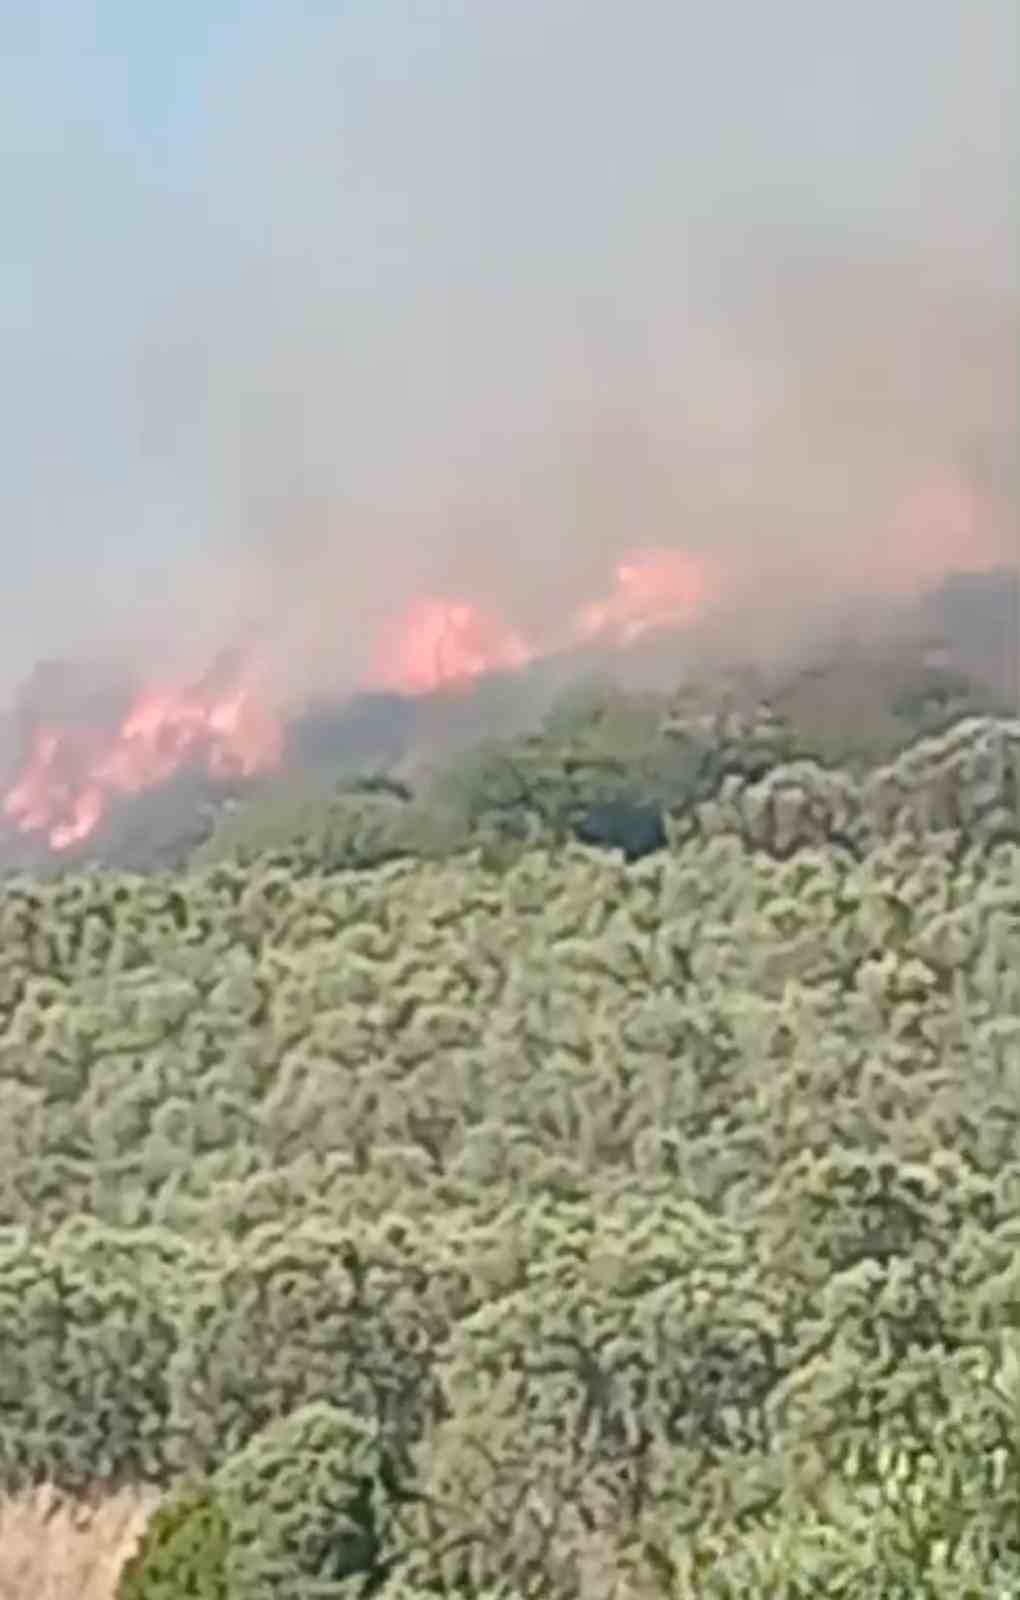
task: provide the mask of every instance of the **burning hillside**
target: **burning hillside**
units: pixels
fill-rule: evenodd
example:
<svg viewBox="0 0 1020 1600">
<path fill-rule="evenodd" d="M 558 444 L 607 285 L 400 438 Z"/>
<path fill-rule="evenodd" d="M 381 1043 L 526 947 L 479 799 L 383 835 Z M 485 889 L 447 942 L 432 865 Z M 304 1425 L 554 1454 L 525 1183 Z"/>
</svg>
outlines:
<svg viewBox="0 0 1020 1600">
<path fill-rule="evenodd" d="M 9 828 L 45 839 L 52 851 L 64 851 L 90 836 L 115 801 L 160 785 L 184 769 L 200 769 L 213 778 L 248 777 L 278 765 L 285 749 L 282 725 L 272 706 L 271 674 L 255 660 L 226 658 L 199 677 L 159 679 L 125 696 L 115 713 L 83 715 L 81 706 L 47 702 L 46 675 L 36 677 L 22 710 L 22 749 L 18 769 L 0 804 Z M 470 682 L 491 672 L 519 669 L 549 651 L 549 642 L 528 642 L 501 617 L 464 599 L 428 598 L 414 604 L 383 633 L 364 687 L 415 696 Z M 618 567 L 614 589 L 603 600 L 580 607 L 568 630 L 568 640 L 602 639 L 625 644 L 645 631 L 691 620 L 708 593 L 707 579 L 697 561 L 678 552 L 641 552 Z"/>
<path fill-rule="evenodd" d="M 493 671 L 517 668 L 532 660 L 533 653 L 522 637 L 496 615 L 468 602 L 436 598 L 415 602 L 387 633 L 378 651 L 376 667 L 372 674 L 373 686 L 405 693 L 428 693 L 449 684 L 464 682 Z"/>
<path fill-rule="evenodd" d="M 192 677 L 172 675 L 84 698 L 73 677 L 37 671 L 21 701 L 18 766 L 0 801 L 0 814 L 10 831 L 44 842 L 53 851 L 64 851 L 88 838 L 116 802 L 162 785 L 183 772 L 203 773 L 212 780 L 250 777 L 280 765 L 287 752 L 287 730 L 275 706 L 271 658 L 225 654 L 212 669 Z M 628 649 L 639 639 L 703 622 L 731 590 L 731 577 L 723 563 L 676 548 L 639 548 L 617 564 L 606 592 L 577 605 L 556 638 L 526 638 L 508 620 L 464 597 L 427 597 L 416 601 L 384 628 L 361 686 L 364 691 L 412 698 L 471 683 L 488 674 L 519 670 L 554 653 L 596 643 Z M 957 479 L 943 473 L 929 478 L 897 508 L 883 551 L 861 589 L 897 600 L 930 587 L 949 570 L 994 566 L 977 500 Z"/>
<path fill-rule="evenodd" d="M 282 731 L 262 699 L 263 686 L 252 663 L 222 662 L 195 681 L 155 681 L 132 694 L 120 716 L 105 719 L 37 709 L 25 729 L 23 754 L 18 772 L 1 800 L 7 822 L 20 832 L 43 835 L 53 850 L 66 850 L 92 833 L 116 797 L 134 795 L 164 782 L 180 770 L 198 763 L 213 777 L 248 776 L 279 761 Z"/>
</svg>

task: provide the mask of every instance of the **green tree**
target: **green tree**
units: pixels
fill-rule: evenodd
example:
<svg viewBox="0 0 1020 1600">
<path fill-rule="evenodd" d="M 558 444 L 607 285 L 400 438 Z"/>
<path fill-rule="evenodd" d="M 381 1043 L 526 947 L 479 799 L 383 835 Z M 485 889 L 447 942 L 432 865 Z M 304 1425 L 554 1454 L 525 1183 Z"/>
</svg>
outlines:
<svg viewBox="0 0 1020 1600">
<path fill-rule="evenodd" d="M 235 1600 L 240 1598 L 227 1580 L 230 1537 L 228 1520 L 213 1486 L 205 1483 L 188 1483 L 173 1493 L 157 1508 L 145 1528 L 139 1547 L 122 1569 L 115 1600 Z"/>
</svg>

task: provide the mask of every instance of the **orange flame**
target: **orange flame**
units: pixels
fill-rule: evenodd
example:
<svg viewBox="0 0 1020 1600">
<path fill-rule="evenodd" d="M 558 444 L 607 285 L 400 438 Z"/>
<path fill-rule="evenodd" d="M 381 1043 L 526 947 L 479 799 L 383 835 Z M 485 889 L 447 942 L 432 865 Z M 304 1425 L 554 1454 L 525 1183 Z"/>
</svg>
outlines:
<svg viewBox="0 0 1020 1600">
<path fill-rule="evenodd" d="M 200 759 L 214 776 L 249 775 L 277 762 L 282 746 L 280 725 L 260 704 L 253 672 L 245 670 L 224 690 L 207 680 L 186 686 L 164 685 L 145 690 L 137 697 L 112 735 L 89 734 L 78 728 L 42 725 L 34 729 L 20 773 L 2 801 L 3 814 L 22 832 L 44 832 L 52 849 L 61 851 L 89 836 L 104 815 L 113 796 L 137 793 L 166 780 L 187 761 Z"/>
<path fill-rule="evenodd" d="M 282 752 L 281 726 L 262 705 L 258 676 L 250 664 L 230 678 L 220 671 L 190 683 L 155 683 L 136 696 L 112 734 L 52 719 L 36 723 L 17 779 L 0 802 L 0 811 L 21 832 L 44 834 L 53 850 L 64 850 L 91 835 L 114 797 L 135 794 L 165 781 L 186 763 L 200 761 L 213 776 L 248 775 L 276 764 Z M 538 654 L 499 616 L 467 601 L 433 598 L 416 601 L 384 636 L 371 679 L 372 686 L 417 695 L 476 678 L 488 672 L 521 668 Z M 572 638 L 609 634 L 626 643 L 647 629 L 689 620 L 701 607 L 710 588 L 705 564 L 679 551 L 655 550 L 638 553 L 618 566 L 610 596 L 576 614 Z"/>
<path fill-rule="evenodd" d="M 517 633 L 497 617 L 470 603 L 434 598 L 415 602 L 383 642 L 373 680 L 378 686 L 412 694 L 426 693 L 455 682 L 470 680 L 488 672 L 521 667 L 531 659 L 532 653 Z"/>
<path fill-rule="evenodd" d="M 712 574 L 706 561 L 682 550 L 650 549 L 633 554 L 616 566 L 614 587 L 608 596 L 581 609 L 575 618 L 575 637 L 587 639 L 609 634 L 625 644 L 653 629 L 691 623 L 710 598 L 713 588 Z"/>
<path fill-rule="evenodd" d="M 139 694 L 111 736 L 56 722 L 36 723 L 17 781 L 0 800 L 0 810 L 20 831 L 44 834 L 54 850 L 63 850 L 92 833 L 115 795 L 133 794 L 167 780 L 184 762 L 201 761 L 213 776 L 248 775 L 276 764 L 282 753 L 281 726 L 262 704 L 259 676 L 250 663 L 232 676 L 219 672 L 189 684 L 163 683 Z M 371 686 L 417 696 L 494 671 L 520 668 L 552 646 L 532 647 L 500 617 L 465 600 L 434 597 L 418 600 L 385 632 L 370 678 Z M 918 589 L 956 568 L 972 569 L 996 564 L 988 520 L 978 499 L 960 478 L 941 470 L 933 472 L 896 510 L 882 549 L 867 557 L 868 578 L 886 593 Z M 727 568 L 720 562 L 676 548 L 652 548 L 637 550 L 617 565 L 609 593 L 577 610 L 568 624 L 569 641 L 604 639 L 626 645 L 648 631 L 691 624 L 725 587 Z"/>
</svg>

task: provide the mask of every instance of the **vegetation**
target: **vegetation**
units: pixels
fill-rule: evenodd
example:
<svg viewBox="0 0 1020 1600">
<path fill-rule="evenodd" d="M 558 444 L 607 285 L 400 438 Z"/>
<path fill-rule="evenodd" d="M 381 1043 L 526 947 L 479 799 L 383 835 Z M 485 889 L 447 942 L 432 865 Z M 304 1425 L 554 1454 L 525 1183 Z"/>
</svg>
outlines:
<svg viewBox="0 0 1020 1600">
<path fill-rule="evenodd" d="M 599 692 L 560 707 L 541 730 L 458 759 L 418 797 L 396 785 L 319 782 L 311 800 L 233 812 L 184 870 L 11 879 L 0 890 L 0 1472 L 11 1499 L 45 1483 L 81 1503 L 152 1485 L 164 1498 L 120 1580 L 119 1598 L 328 1596 L 793 1600 L 821 1594 L 868 1600 L 1020 1595 L 1020 726 L 971 716 L 864 771 L 832 768 L 772 709 L 751 702 L 717 709 Z M 661 830 L 632 850 L 628 830 L 652 814 Z M 594 818 L 623 832 L 593 841 Z"/>
<path fill-rule="evenodd" d="M 230 1526 L 211 1488 L 203 1486 L 185 1486 L 158 1507 L 147 1524 L 138 1549 L 124 1566 L 117 1589 L 119 1600 L 180 1600 L 184 1595 L 199 1600 L 229 1600 L 227 1565 L 230 1551 Z"/>
</svg>

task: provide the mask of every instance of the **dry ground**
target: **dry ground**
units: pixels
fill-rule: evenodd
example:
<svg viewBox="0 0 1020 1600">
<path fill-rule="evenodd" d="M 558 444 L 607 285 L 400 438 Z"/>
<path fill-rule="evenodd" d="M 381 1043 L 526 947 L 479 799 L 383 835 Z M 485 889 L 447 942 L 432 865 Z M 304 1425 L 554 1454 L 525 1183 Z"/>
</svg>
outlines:
<svg viewBox="0 0 1020 1600">
<path fill-rule="evenodd" d="M 0 1600 L 113 1600 L 120 1569 L 133 1550 L 156 1497 L 126 1491 L 91 1508 L 61 1508 L 45 1488 L 30 1496 L 0 1503 Z"/>
</svg>

